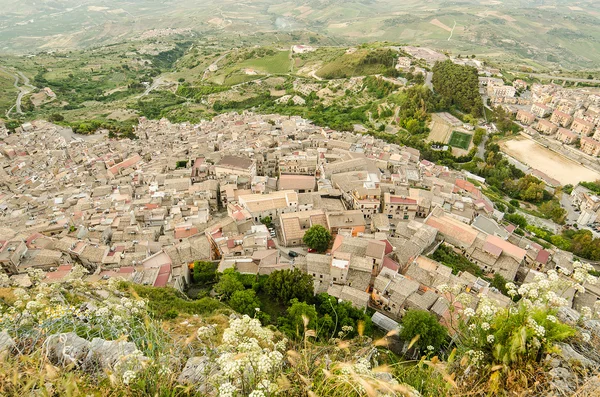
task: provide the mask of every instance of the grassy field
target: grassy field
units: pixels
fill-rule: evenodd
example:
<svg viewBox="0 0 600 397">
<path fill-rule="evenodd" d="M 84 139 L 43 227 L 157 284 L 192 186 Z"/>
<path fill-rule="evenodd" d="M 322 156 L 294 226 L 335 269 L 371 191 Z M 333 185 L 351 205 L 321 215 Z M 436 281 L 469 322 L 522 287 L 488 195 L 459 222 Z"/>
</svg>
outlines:
<svg viewBox="0 0 600 397">
<path fill-rule="evenodd" d="M 281 74 L 289 72 L 291 63 L 289 57 L 289 51 L 279 51 L 276 55 L 270 56 L 255 59 L 251 59 L 243 62 L 238 65 L 241 69 L 247 68 L 252 69 L 258 72 L 262 72 L 266 74 Z"/>
<path fill-rule="evenodd" d="M 461 149 L 468 150 L 470 143 L 471 143 L 472 135 L 465 133 L 457 131 L 453 131 L 449 140 L 448 144 L 453 147 L 456 147 Z"/>
</svg>

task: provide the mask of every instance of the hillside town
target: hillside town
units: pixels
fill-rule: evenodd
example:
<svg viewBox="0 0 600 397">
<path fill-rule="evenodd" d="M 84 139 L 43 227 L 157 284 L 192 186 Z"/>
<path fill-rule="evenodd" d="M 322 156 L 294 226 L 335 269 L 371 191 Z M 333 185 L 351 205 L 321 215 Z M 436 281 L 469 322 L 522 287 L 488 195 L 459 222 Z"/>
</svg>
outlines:
<svg viewBox="0 0 600 397">
<path fill-rule="evenodd" d="M 43 121 L 30 122 L 0 142 L 0 219 L 0 264 L 3 272 L 19 285 L 30 285 L 29 274 L 33 269 L 44 272 L 47 284 L 70 278 L 79 264 L 88 271 L 83 277 L 90 281 L 116 278 L 158 287 L 169 286 L 185 291 L 191 284 L 190 269 L 195 261 L 215 261 L 219 272 L 232 268 L 243 274 L 267 275 L 276 270 L 297 268 L 313 276 L 315 293 L 325 292 L 360 308 L 374 308 L 376 317 L 397 321 L 411 308 L 429 310 L 443 322 L 451 316 L 449 292 L 438 290 L 440 285 L 458 286 L 472 295 L 472 306 L 484 296 L 505 307 L 511 299 L 489 284 L 497 274 L 507 281 L 525 282 L 548 270 L 560 270 L 563 276 L 573 272 L 573 254 L 557 249 L 547 249 L 514 232 L 517 226 L 503 221 L 503 215 L 481 191 L 484 179 L 423 160 L 418 150 L 384 142 L 373 137 L 318 127 L 301 117 L 226 113 L 198 124 L 173 124 L 166 119 L 154 121 L 141 118 L 135 132 L 139 139 L 103 139 L 96 143 L 63 137 L 55 124 Z M 317 224 L 327 229 L 334 236 L 329 249 L 321 254 L 305 248 L 304 233 Z M 458 271 L 431 258 L 436 250 L 451 251 L 480 268 L 480 277 L 468 271 Z M 590 306 L 600 298 L 600 289 L 590 284 L 583 293 L 568 292 L 568 303 L 575 308 Z"/>
<path fill-rule="evenodd" d="M 515 80 L 512 85 L 506 85 L 502 79 L 493 77 L 480 77 L 481 93 L 487 96 L 492 104 L 502 106 L 510 113 L 515 115 L 517 121 L 523 126 L 526 133 L 533 136 L 539 135 L 545 138 L 550 139 L 563 146 L 570 146 L 566 153 L 570 152 L 573 158 L 589 156 L 592 158 L 600 156 L 600 99 L 600 93 L 598 89 L 582 87 L 578 88 L 566 88 L 557 84 L 534 84 L 530 86 L 522 80 Z"/>
</svg>

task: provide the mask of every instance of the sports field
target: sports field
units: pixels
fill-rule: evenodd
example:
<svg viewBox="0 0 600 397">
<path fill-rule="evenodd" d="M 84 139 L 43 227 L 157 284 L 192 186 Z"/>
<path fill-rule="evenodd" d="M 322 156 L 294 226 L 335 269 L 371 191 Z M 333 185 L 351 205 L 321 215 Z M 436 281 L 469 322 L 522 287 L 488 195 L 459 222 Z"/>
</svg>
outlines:
<svg viewBox="0 0 600 397">
<path fill-rule="evenodd" d="M 461 149 L 468 150 L 472 137 L 472 135 L 465 133 L 457 131 L 453 131 L 449 140 L 448 144 L 453 147 L 456 147 Z"/>
</svg>

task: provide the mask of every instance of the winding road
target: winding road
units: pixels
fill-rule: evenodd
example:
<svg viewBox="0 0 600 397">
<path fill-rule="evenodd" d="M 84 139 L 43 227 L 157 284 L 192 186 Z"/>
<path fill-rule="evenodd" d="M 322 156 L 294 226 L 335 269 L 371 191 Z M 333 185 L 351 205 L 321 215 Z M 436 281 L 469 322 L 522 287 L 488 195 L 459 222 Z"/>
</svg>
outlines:
<svg viewBox="0 0 600 397">
<path fill-rule="evenodd" d="M 0 68 L 4 72 L 8 74 L 13 76 L 15 79 L 13 86 L 19 91 L 15 104 L 11 108 L 6 111 L 6 117 L 10 119 L 10 114 L 14 108 L 17 114 L 23 114 L 22 108 L 21 106 L 22 102 L 22 98 L 27 94 L 37 88 L 30 84 L 30 80 L 23 73 L 19 71 L 15 73 L 10 72 L 4 68 Z M 22 80 L 22 85 L 19 85 L 20 80 Z"/>
</svg>

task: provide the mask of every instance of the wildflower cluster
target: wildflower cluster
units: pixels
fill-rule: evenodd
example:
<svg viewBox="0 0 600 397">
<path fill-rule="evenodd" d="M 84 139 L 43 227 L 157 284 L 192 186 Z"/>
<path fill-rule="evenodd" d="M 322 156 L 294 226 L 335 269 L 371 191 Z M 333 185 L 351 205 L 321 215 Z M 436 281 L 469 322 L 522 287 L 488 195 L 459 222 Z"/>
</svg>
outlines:
<svg viewBox="0 0 600 397">
<path fill-rule="evenodd" d="M 457 336 L 459 340 L 459 351 L 474 370 L 465 370 L 463 376 L 483 376 L 482 371 L 509 371 L 517 365 L 529 365 L 538 361 L 544 352 L 549 352 L 555 343 L 575 334 L 575 330 L 569 326 L 561 323 L 556 316 L 559 307 L 570 305 L 565 297 L 573 293 L 585 291 L 585 284 L 597 284 L 597 278 L 589 274 L 590 265 L 575 262 L 573 266 L 573 272 L 568 274 L 551 270 L 544 274 L 537 274 L 533 281 L 518 286 L 510 282 L 506 284 L 508 295 L 519 300 L 511 302 L 507 307 L 499 307 L 497 303 L 482 296 L 476 309 L 468 308 L 463 309 Z M 592 309 L 586 307 L 581 310 L 583 319 L 600 315 L 600 303 Z M 500 382 L 501 376 L 494 376 L 495 382 Z M 590 337 L 586 334 L 581 336 L 584 341 Z M 439 287 L 447 289 L 447 285 Z"/>
<path fill-rule="evenodd" d="M 98 336 L 110 339 L 115 339 L 122 336 L 124 330 L 131 330 L 141 323 L 142 316 L 146 315 L 146 302 L 142 300 L 136 300 L 104 291 L 102 295 L 96 295 L 89 285 L 81 284 L 73 284 L 70 280 L 60 283 L 47 284 L 41 281 L 41 275 L 34 270 L 29 272 L 34 285 L 28 289 L 14 288 L 11 292 L 15 299 L 10 305 L 0 306 L 0 329 L 7 330 L 11 335 L 22 336 L 26 334 L 32 337 L 77 330 L 88 333 L 92 337 Z"/>
<path fill-rule="evenodd" d="M 218 387 L 219 395 L 223 397 L 239 395 L 248 395 L 259 396 L 275 394 L 278 390 L 277 380 L 281 374 L 284 356 L 283 355 L 287 341 L 283 339 L 276 342 L 272 331 L 263 327 L 258 319 L 254 319 L 245 315 L 240 318 L 232 318 L 228 328 L 224 331 L 221 344 L 217 349 L 217 356 L 215 360 L 221 370 L 220 379 L 214 379 L 220 386 Z M 200 327 L 197 332 L 198 338 L 202 340 L 209 338 L 216 333 L 214 325 Z"/>
</svg>

